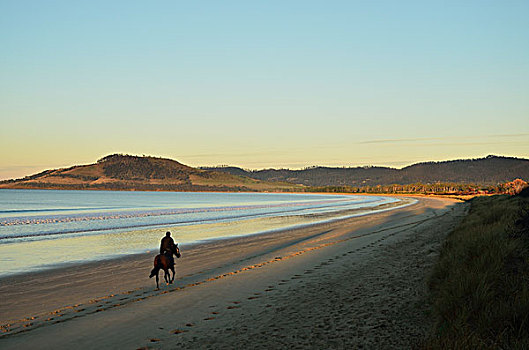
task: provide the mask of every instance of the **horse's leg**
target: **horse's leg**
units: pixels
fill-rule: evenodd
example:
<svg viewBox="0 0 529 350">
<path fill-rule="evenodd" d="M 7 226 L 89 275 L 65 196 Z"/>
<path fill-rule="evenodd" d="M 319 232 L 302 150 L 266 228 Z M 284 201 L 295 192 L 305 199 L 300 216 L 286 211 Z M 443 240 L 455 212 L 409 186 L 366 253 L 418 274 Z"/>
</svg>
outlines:
<svg viewBox="0 0 529 350">
<path fill-rule="evenodd" d="M 159 278 L 158 276 L 160 268 L 160 257 L 159 255 L 155 257 L 154 262 L 154 267 L 151 271 L 149 278 L 151 278 L 156 275 L 156 279 L 157 289 L 159 289 Z"/>
<path fill-rule="evenodd" d="M 167 285 L 170 284 L 170 277 L 168 269 L 164 269 L 164 277 Z"/>
<path fill-rule="evenodd" d="M 173 283 L 174 282 L 175 274 L 174 266 L 171 266 L 170 269 L 172 271 L 172 275 L 171 282 L 169 283 Z"/>
</svg>

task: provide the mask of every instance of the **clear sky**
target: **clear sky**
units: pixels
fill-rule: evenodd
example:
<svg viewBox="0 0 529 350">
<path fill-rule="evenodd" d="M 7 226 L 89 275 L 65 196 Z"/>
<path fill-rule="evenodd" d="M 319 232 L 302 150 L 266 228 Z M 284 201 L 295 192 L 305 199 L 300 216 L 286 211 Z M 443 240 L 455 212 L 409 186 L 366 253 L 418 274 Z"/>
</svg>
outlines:
<svg viewBox="0 0 529 350">
<path fill-rule="evenodd" d="M 91 163 L 111 152 L 168 157 L 192 166 L 229 164 L 254 169 L 277 167 L 389 165 L 399 167 L 419 161 L 482 157 L 491 154 L 529 158 L 529 1 L 149 1 L 0 1 L 0 179 L 25 176 L 44 169 Z"/>
</svg>

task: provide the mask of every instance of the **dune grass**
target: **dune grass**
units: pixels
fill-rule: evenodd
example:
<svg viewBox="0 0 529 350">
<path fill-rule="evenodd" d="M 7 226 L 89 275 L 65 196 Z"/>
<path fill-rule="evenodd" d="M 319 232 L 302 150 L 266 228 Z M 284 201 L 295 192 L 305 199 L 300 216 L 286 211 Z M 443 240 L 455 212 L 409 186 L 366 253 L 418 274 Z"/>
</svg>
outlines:
<svg viewBox="0 0 529 350">
<path fill-rule="evenodd" d="M 473 198 L 467 217 L 448 237 L 441 251 L 440 257 L 430 280 L 434 326 L 424 347 L 430 349 L 529 349 L 529 198 L 522 196 L 502 196 Z"/>
</svg>

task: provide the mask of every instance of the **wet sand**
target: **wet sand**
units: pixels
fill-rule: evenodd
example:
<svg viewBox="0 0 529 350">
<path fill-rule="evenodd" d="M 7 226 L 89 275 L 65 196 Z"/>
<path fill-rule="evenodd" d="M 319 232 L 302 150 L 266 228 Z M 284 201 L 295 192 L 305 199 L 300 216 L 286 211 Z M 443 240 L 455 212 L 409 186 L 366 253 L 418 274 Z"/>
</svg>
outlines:
<svg viewBox="0 0 529 350">
<path fill-rule="evenodd" d="M 213 242 L 181 248 L 182 258 L 177 261 L 177 277 L 174 284 L 155 290 L 155 280 L 148 278 L 154 254 L 136 256 L 1 279 L 0 290 L 1 348 L 143 348 L 333 348 L 354 347 L 381 348 L 408 348 L 420 339 L 427 326 L 425 310 L 425 278 L 435 259 L 442 240 L 464 214 L 466 205 L 449 199 L 419 198 L 419 203 L 405 208 L 298 229 Z"/>
</svg>

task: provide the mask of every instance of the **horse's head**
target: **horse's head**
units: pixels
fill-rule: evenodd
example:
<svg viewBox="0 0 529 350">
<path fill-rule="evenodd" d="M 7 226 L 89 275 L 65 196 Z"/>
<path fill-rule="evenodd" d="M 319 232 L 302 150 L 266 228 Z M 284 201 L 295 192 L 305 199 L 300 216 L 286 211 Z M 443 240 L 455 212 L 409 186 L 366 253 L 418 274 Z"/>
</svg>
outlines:
<svg viewBox="0 0 529 350">
<path fill-rule="evenodd" d="M 181 257 L 180 251 L 178 245 L 179 244 L 176 244 L 174 249 L 175 249 L 174 253 L 178 259 L 179 258 Z"/>
</svg>

